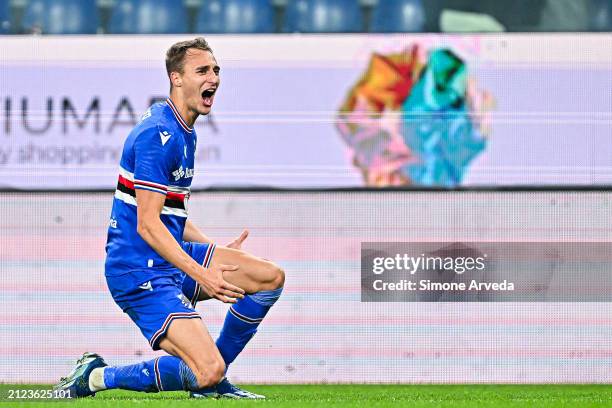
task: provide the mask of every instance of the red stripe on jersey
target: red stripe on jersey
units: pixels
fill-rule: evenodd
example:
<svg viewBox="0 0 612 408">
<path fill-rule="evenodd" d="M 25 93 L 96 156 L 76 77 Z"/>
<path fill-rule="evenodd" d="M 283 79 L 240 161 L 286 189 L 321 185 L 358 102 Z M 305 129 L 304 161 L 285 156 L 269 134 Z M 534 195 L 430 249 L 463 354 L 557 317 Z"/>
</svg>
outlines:
<svg viewBox="0 0 612 408">
<path fill-rule="evenodd" d="M 134 189 L 134 183 L 121 175 L 119 175 L 119 183 L 131 189 Z"/>
<path fill-rule="evenodd" d="M 168 192 L 167 194 L 167 198 L 173 200 L 184 201 L 185 197 L 188 194 L 172 192 Z"/>
</svg>

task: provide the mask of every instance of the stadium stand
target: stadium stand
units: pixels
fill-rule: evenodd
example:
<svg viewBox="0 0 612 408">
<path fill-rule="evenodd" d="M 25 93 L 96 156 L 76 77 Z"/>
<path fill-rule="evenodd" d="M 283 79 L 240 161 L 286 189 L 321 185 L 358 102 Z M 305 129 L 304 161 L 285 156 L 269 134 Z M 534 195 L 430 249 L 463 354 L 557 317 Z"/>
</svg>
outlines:
<svg viewBox="0 0 612 408">
<path fill-rule="evenodd" d="M 99 22 L 99 17 L 96 2 L 95 0 L 30 0 L 26 6 L 22 22 L 22 31 L 26 33 L 43 34 L 94 34 L 98 32 Z"/>
<path fill-rule="evenodd" d="M 202 7 L 198 10 L 195 31 L 203 33 L 272 33 L 275 29 L 275 11 L 272 3 L 268 0 L 212 0 L 203 2 Z"/>
<path fill-rule="evenodd" d="M 591 30 L 596 31 L 608 31 L 612 30 L 612 2 L 609 0 L 591 0 Z"/>
<path fill-rule="evenodd" d="M 277 33 L 436 32 L 444 31 L 440 24 L 442 14 L 449 10 L 469 14 L 489 16 L 500 23 L 503 30 L 511 32 L 612 31 L 612 0 L 517 0 L 513 2 L 458 0 L 0 0 L 0 34 L 90 34 L 101 33 L 124 34 L 237 33 Z"/>
<path fill-rule="evenodd" d="M 11 23 L 10 18 L 10 12 L 9 3 L 6 1 L 2 2 L 0 2 L 0 34 L 5 34 L 10 32 Z"/>
<path fill-rule="evenodd" d="M 112 34 L 161 34 L 184 33 L 188 32 L 187 17 L 187 10 L 183 2 L 174 0 L 118 0 L 114 6 L 111 14 L 108 32 Z"/>
<path fill-rule="evenodd" d="M 425 18 L 425 12 L 421 0 L 387 0 L 379 2 L 373 9 L 371 19 L 371 31 L 376 32 L 420 32 L 424 30 Z"/>
<path fill-rule="evenodd" d="M 351 0 L 290 0 L 286 6 L 284 32 L 321 33 L 356 32 L 362 31 L 364 26 L 364 21 L 361 8 L 358 2 Z"/>
</svg>

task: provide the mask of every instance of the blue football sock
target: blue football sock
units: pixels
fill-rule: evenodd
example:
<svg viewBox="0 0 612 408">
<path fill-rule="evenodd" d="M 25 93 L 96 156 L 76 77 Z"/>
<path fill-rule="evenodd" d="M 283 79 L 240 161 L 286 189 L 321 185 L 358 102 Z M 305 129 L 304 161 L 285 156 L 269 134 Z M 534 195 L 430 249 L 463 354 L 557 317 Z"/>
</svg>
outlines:
<svg viewBox="0 0 612 408">
<path fill-rule="evenodd" d="M 182 360 L 177 357 L 171 356 L 163 356 L 156 359 L 131 365 L 115 367 L 107 367 L 104 371 L 104 382 L 107 389 L 112 389 L 116 388 L 128 390 L 148 392 L 188 390 L 198 390 L 197 381 L 192 371 Z"/>
<path fill-rule="evenodd" d="M 273 304 L 277 301 L 281 294 L 283 287 L 277 289 L 268 291 L 261 291 L 254 294 L 247 295 L 229 308 L 220 334 L 216 344 L 223 358 L 227 368 L 244 348 L 248 342 L 255 334 L 259 325 Z"/>
</svg>

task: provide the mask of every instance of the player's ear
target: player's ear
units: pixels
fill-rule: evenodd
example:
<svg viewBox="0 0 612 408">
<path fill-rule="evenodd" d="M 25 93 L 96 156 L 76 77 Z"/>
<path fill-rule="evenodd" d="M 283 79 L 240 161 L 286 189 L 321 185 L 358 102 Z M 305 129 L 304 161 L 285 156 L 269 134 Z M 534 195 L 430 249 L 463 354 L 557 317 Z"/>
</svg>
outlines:
<svg viewBox="0 0 612 408">
<path fill-rule="evenodd" d="M 178 72 L 171 72 L 170 74 L 170 78 L 173 85 L 173 86 L 177 87 L 181 87 L 182 85 L 182 81 Z"/>
</svg>

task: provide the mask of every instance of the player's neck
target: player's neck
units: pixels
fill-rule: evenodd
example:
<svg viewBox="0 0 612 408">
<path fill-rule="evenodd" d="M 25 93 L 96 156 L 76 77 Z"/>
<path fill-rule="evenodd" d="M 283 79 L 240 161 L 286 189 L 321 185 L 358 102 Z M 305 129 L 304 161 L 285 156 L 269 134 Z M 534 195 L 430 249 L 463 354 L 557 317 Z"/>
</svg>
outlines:
<svg viewBox="0 0 612 408">
<path fill-rule="evenodd" d="M 194 124 L 197 119 L 199 115 L 198 113 L 193 111 L 189 109 L 183 99 L 179 97 L 172 92 L 169 97 L 172 102 L 178 111 L 178 112 L 189 128 L 193 128 Z"/>
</svg>

